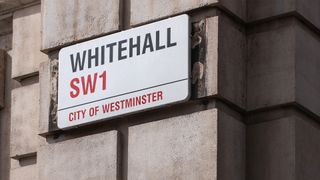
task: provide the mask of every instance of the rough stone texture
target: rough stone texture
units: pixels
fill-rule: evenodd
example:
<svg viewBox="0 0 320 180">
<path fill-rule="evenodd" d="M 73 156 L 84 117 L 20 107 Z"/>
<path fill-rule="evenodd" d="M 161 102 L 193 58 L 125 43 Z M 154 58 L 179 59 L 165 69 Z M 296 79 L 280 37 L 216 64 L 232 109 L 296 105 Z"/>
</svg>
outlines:
<svg viewBox="0 0 320 180">
<path fill-rule="evenodd" d="M 0 12 L 9 12 L 13 10 L 15 8 L 20 7 L 29 3 L 37 2 L 40 0 L 0 0 Z"/>
<path fill-rule="evenodd" d="M 4 100 L 5 90 L 5 61 L 6 53 L 5 51 L 0 49 L 0 109 L 4 108 L 5 104 L 5 98 Z"/>
<path fill-rule="evenodd" d="M 208 18 L 192 24 L 192 48 L 191 56 L 193 64 L 192 71 L 192 85 L 193 83 L 192 92 L 192 96 L 195 98 L 201 98 L 216 95 L 218 92 L 218 49 L 218 42 L 220 19 L 218 16 L 213 16 L 215 17 Z"/>
<path fill-rule="evenodd" d="M 217 110 L 215 109 L 172 118 L 150 123 L 129 127 L 128 164 L 128 180 L 136 180 L 134 179 L 147 180 L 180 179 L 189 180 L 200 179 L 204 180 L 209 179 L 216 179 L 217 174 L 216 170 L 217 152 Z"/>
<path fill-rule="evenodd" d="M 56 70 L 53 70 L 58 66 L 57 62 L 59 62 L 55 59 L 40 64 L 39 76 L 40 90 L 40 111 L 39 134 L 41 135 L 45 135 L 51 132 L 58 130 L 58 128 L 56 122 L 56 111 L 57 111 L 54 107 L 57 103 L 52 99 L 56 99 L 57 93 L 58 92 L 54 89 L 57 89 L 57 79 Z"/>
<path fill-rule="evenodd" d="M 315 34 L 302 24 L 298 22 L 295 28 L 296 32 L 295 40 L 296 45 L 295 50 L 295 68 L 296 72 L 295 76 L 296 80 L 295 88 L 296 92 L 296 101 L 311 111 L 315 113 L 320 116 L 320 81 L 320 60 L 319 62 L 320 56 L 320 37 Z"/>
<path fill-rule="evenodd" d="M 42 0 L 42 46 L 42 50 L 46 50 L 59 47 L 71 43 L 88 38 L 98 36 L 118 30 L 120 25 L 119 12 L 120 0 L 93 0 L 89 1 L 83 0 L 67 0 L 69 1 L 61 0 Z"/>
<path fill-rule="evenodd" d="M 313 179 L 319 176 L 320 157 L 318 155 L 320 148 L 319 142 L 320 138 L 320 127 L 318 122 L 303 113 L 293 108 L 290 110 L 281 109 L 260 114 L 258 116 L 251 118 L 251 123 L 255 122 L 257 123 L 248 125 L 247 130 L 247 180 L 276 180 L 309 179 Z M 261 119 L 265 122 L 260 122 Z"/>
<path fill-rule="evenodd" d="M 55 180 L 59 179 L 68 180 L 87 180 L 100 179 L 117 180 L 118 172 L 118 135 L 117 130 L 103 133 L 87 136 L 61 142 L 54 143 L 43 146 L 39 149 L 38 158 L 38 166 L 42 168 L 39 171 L 39 179 L 44 180 Z"/>
<path fill-rule="evenodd" d="M 218 95 L 242 108 L 245 108 L 246 100 L 246 61 L 247 57 L 246 50 L 246 40 L 245 31 L 243 27 L 238 25 L 228 18 L 224 16 L 220 16 L 220 21 L 221 25 L 219 31 L 218 62 Z M 229 52 L 232 51 L 232 53 Z"/>
<path fill-rule="evenodd" d="M 4 35 L 0 36 L 0 49 L 5 50 L 11 50 L 12 46 L 12 34 L 6 34 L 8 35 Z"/>
<path fill-rule="evenodd" d="M 245 0 L 164 0 L 160 1 L 146 0 L 131 0 L 131 19 L 130 21 L 131 25 L 134 25 L 170 16 L 178 14 L 195 9 L 202 7 L 211 6 L 216 4 L 220 4 L 225 7 L 230 11 L 242 18 L 245 19 L 246 13 L 246 7 Z"/>
<path fill-rule="evenodd" d="M 38 172 L 37 165 L 33 164 L 35 165 L 30 165 L 21 167 L 14 169 L 11 170 L 10 175 L 10 180 L 37 180 L 38 178 Z"/>
<path fill-rule="evenodd" d="M 10 152 L 11 157 L 22 156 L 27 155 L 33 153 L 37 151 L 38 141 L 38 135 L 39 109 L 39 83 L 17 88 L 12 90 L 12 100 L 11 105 L 12 103 L 11 116 L 11 154 Z"/>
<path fill-rule="evenodd" d="M 294 124 L 295 126 L 294 118 L 290 117 L 287 117 L 276 120 L 247 126 L 247 180 L 291 180 L 295 179 L 295 153 Z"/>
<path fill-rule="evenodd" d="M 204 70 L 203 79 L 198 82 L 195 86 L 196 90 L 195 97 L 200 98 L 217 95 L 231 102 L 244 109 L 246 102 L 245 96 L 246 92 L 246 40 L 243 27 L 235 23 L 225 16 L 221 15 L 221 16 L 212 17 L 206 19 L 205 27 L 206 35 L 204 41 L 206 41 L 206 49 L 205 47 L 206 57 L 204 63 Z M 229 53 L 231 48 L 234 53 Z"/>
<path fill-rule="evenodd" d="M 3 35 L 10 34 L 12 31 L 12 18 L 10 15 L 8 18 L 4 18 L 2 19 L 1 17 L 0 22 L 0 36 Z"/>
<path fill-rule="evenodd" d="M 39 64 L 47 59 L 45 55 L 40 51 L 41 43 L 41 35 L 40 31 L 41 27 L 41 22 L 40 5 L 37 5 L 20 10 L 15 12 L 13 18 L 13 60 L 12 77 L 19 79 L 37 73 L 39 68 Z"/>
<path fill-rule="evenodd" d="M 49 131 L 50 105 L 50 97 L 51 83 L 50 78 L 51 80 L 50 67 L 50 62 L 48 61 L 40 64 L 39 76 L 40 92 L 40 106 L 39 129 L 39 134 L 43 134 L 48 132 Z"/>
<path fill-rule="evenodd" d="M 288 21 L 284 22 L 278 22 L 271 28 L 268 26 L 262 27 L 252 34 L 251 33 L 248 37 L 248 93 L 247 106 L 249 110 L 281 104 L 294 101 L 294 97 L 295 91 L 294 92 L 295 76 L 294 64 L 295 56 L 295 37 L 294 21 Z M 268 27 L 268 29 L 262 30 L 261 29 Z"/>
<path fill-rule="evenodd" d="M 11 121 L 10 123 L 11 115 L 11 95 L 10 97 L 12 87 L 16 86 L 16 85 L 15 81 L 11 79 L 11 59 L 9 54 L 11 54 L 11 50 L 7 52 L 6 61 L 6 65 L 5 72 L 6 70 L 5 79 L 5 93 L 6 95 L 4 101 L 5 99 L 5 104 L 4 109 L 0 109 L 0 150 L 1 148 L 0 155 L 0 178 L 1 180 L 5 180 L 9 179 L 10 169 L 10 127 Z M 8 44 L 1 44 L 4 46 L 9 48 L 7 49 L 10 49 L 10 45 Z"/>
<path fill-rule="evenodd" d="M 218 168 L 217 166 L 218 172 L 218 180 L 246 180 L 245 172 L 246 168 L 246 126 L 241 120 L 226 113 L 218 110 Z"/>
<path fill-rule="evenodd" d="M 263 0 L 247 0 L 248 17 L 248 21 L 254 21 L 284 14 L 291 13 L 297 13 L 301 15 L 312 23 L 319 28 L 320 28 L 320 1 L 314 0 L 271 0 L 267 1 Z"/>
<path fill-rule="evenodd" d="M 314 99 L 320 98 L 320 86 L 319 82 L 320 72 L 320 63 L 318 60 L 320 57 L 319 47 L 320 49 L 320 39 L 315 37 L 317 36 L 298 21 L 293 18 L 288 18 L 277 22 L 261 26 L 249 34 L 248 39 L 249 58 L 248 61 L 248 109 L 251 110 L 284 104 L 296 102 L 313 112 L 320 115 L 320 103 Z"/>
<path fill-rule="evenodd" d="M 320 157 L 318 154 L 320 151 L 320 143 L 319 145 L 320 137 L 320 128 L 319 123 L 312 120 L 308 120 L 307 118 L 303 117 L 298 117 L 295 122 L 296 130 L 295 136 L 296 136 L 295 142 L 296 144 L 296 157 L 295 155 L 296 161 L 296 179 L 302 180 L 305 179 L 314 179 L 315 177 L 319 177 Z"/>
</svg>

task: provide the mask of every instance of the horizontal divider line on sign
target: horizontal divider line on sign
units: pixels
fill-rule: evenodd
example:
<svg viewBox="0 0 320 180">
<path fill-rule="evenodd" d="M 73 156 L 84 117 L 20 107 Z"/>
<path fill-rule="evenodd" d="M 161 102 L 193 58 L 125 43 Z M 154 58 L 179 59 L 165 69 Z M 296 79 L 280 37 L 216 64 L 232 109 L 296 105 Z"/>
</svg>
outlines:
<svg viewBox="0 0 320 180">
<path fill-rule="evenodd" d="M 166 85 L 175 83 L 187 80 L 189 79 L 187 78 L 183 79 L 182 79 L 166 83 L 150 87 L 137 90 L 121 94 L 105 98 L 85 103 L 72 106 L 64 108 L 58 109 L 58 111 L 61 111 L 76 107 L 84 105 L 93 103 L 98 102 L 100 101 L 109 99 L 125 95 L 141 91 L 154 88 Z"/>
</svg>

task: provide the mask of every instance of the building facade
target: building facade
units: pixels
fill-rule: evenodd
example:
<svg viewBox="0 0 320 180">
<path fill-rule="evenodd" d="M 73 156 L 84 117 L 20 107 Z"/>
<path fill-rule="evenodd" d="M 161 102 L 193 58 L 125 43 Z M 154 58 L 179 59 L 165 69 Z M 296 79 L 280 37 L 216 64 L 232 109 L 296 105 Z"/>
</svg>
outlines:
<svg viewBox="0 0 320 180">
<path fill-rule="evenodd" d="M 7 180 L 165 180 L 177 179 L 189 180 L 319 180 L 320 154 L 320 0 L 172 0 L 41 0 L 0 0 L 0 180 Z M 191 64 L 191 98 L 186 102 L 123 116 L 105 121 L 67 130 L 57 128 L 58 78 L 64 75 L 58 73 L 59 51 L 65 47 L 122 31 L 159 21 L 185 13 L 190 16 Z"/>
</svg>

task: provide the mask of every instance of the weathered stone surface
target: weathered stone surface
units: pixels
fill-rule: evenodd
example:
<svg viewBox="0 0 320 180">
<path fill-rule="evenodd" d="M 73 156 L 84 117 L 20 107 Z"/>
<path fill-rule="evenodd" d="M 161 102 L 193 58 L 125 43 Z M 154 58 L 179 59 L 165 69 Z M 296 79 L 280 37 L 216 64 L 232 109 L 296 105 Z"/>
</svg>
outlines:
<svg viewBox="0 0 320 180">
<path fill-rule="evenodd" d="M 286 108 L 259 113 L 255 116 L 251 117 L 250 124 L 247 128 L 247 179 L 250 180 L 277 180 L 308 179 L 312 179 L 319 176 L 320 159 L 318 155 L 320 148 L 319 142 L 320 138 L 320 130 L 319 123 L 295 108 Z"/>
<path fill-rule="evenodd" d="M 0 36 L 0 49 L 5 50 L 11 50 L 12 48 L 12 34 L 6 34 L 8 35 L 4 35 Z"/>
<path fill-rule="evenodd" d="M 5 105 L 3 109 L 1 109 L 0 114 L 0 150 L 1 148 L 0 155 L 0 180 L 4 179 L 5 180 L 9 179 L 10 173 L 10 134 L 11 128 L 10 130 L 11 122 L 11 89 L 15 87 L 21 85 L 15 81 L 11 79 L 11 59 L 10 57 L 11 51 L 7 51 L 6 54 L 5 83 L 5 96 L 4 101 L 5 99 Z M 5 42 L 5 44 L 1 44 L 8 47 Z"/>
<path fill-rule="evenodd" d="M 71 0 L 66 1 L 64 0 L 42 0 L 42 24 L 43 22 L 42 31 L 42 49 L 45 50 L 55 48 L 84 39 L 102 35 L 114 31 L 119 30 L 119 14 L 120 0 L 93 0 L 89 1 Z"/>
<path fill-rule="evenodd" d="M 56 121 L 57 121 L 56 117 L 57 105 L 56 101 L 57 97 L 57 78 L 58 74 L 57 70 L 58 66 L 58 59 L 54 59 L 49 61 L 41 63 L 40 68 L 39 74 L 40 92 L 40 112 L 39 133 L 40 135 L 44 135 L 54 131 L 58 130 L 57 124 Z"/>
<path fill-rule="evenodd" d="M 298 179 L 295 176 L 295 135 L 294 137 L 295 125 L 294 118 L 290 117 L 280 118 L 280 119 L 257 124 L 247 126 L 247 180 L 287 180 Z"/>
<path fill-rule="evenodd" d="M 218 55 L 219 47 L 218 49 L 219 43 L 218 44 L 219 36 L 219 32 L 220 18 L 217 16 L 209 18 L 193 24 L 193 31 L 195 31 L 192 38 L 193 47 L 192 56 L 194 62 L 192 70 L 192 83 L 194 84 L 193 89 L 195 98 L 199 98 L 216 95 L 218 94 Z M 195 75 L 196 73 L 200 75 L 197 78 Z M 193 39 L 202 40 L 197 42 Z M 196 67 L 198 63 L 200 67 Z"/>
<path fill-rule="evenodd" d="M 37 165 L 33 164 L 35 165 L 30 165 L 21 167 L 14 169 L 11 170 L 10 175 L 10 180 L 37 180 L 38 178 L 38 169 Z"/>
<path fill-rule="evenodd" d="M 248 21 L 254 21 L 267 18 L 281 15 L 289 13 L 297 13 L 301 15 L 312 23 L 319 28 L 320 28 L 320 1 L 314 0 L 271 0 L 267 1 L 263 0 L 247 0 L 248 17 Z"/>
<path fill-rule="evenodd" d="M 305 117 L 296 117 L 295 128 L 296 130 L 295 135 L 296 139 L 295 140 L 296 148 L 295 153 L 296 163 L 295 163 L 297 171 L 296 172 L 296 179 L 313 179 L 320 176 L 319 168 L 320 166 L 320 158 L 319 154 L 320 150 L 320 143 L 319 145 L 320 137 L 320 130 L 319 123 L 309 119 Z"/>
<path fill-rule="evenodd" d="M 238 117 L 234 117 L 222 111 L 218 111 L 218 162 L 217 166 L 218 170 L 218 179 L 225 180 L 246 180 L 246 176 L 245 172 L 246 168 L 246 126 Z"/>
<path fill-rule="evenodd" d="M 167 119 L 155 122 L 129 127 L 128 162 L 128 180 L 138 179 L 142 180 L 147 179 L 159 180 L 168 179 L 180 179 L 189 180 L 200 179 L 204 180 L 209 179 L 216 179 L 217 174 L 216 170 L 217 166 L 217 109 L 213 109 L 186 115 Z"/>
<path fill-rule="evenodd" d="M 49 132 L 50 111 L 50 99 L 51 83 L 50 79 L 51 75 L 50 70 L 50 62 L 48 61 L 40 64 L 39 74 L 40 94 L 40 109 L 39 116 L 40 114 L 39 121 L 39 134 L 43 134 Z"/>
<path fill-rule="evenodd" d="M 246 91 L 246 39 L 243 27 L 235 23 L 225 16 L 221 15 L 215 17 L 207 18 L 205 22 L 205 31 L 206 37 L 202 40 L 206 42 L 206 48 L 196 50 L 200 52 L 204 50 L 206 55 L 204 62 L 202 62 L 204 67 L 203 76 L 195 86 L 196 92 L 194 96 L 198 98 L 217 95 L 222 97 L 242 108 L 245 108 L 246 101 L 245 97 Z M 234 53 L 229 53 L 231 48 Z"/>
<path fill-rule="evenodd" d="M 35 3 L 39 1 L 40 0 L 1 0 L 0 3 L 0 12 L 7 11 L 12 11 L 12 9 L 17 8 L 20 6 L 27 5 L 25 4 L 31 3 Z"/>
<path fill-rule="evenodd" d="M 290 18 L 262 26 L 258 28 L 248 36 L 248 94 L 248 109 L 251 110 L 284 104 L 296 102 L 313 112 L 320 115 L 320 103 L 314 99 L 320 98 L 320 87 L 319 83 L 320 71 L 319 73 L 320 63 L 318 60 L 320 57 L 319 47 L 320 49 L 320 40 L 308 29 L 298 21 L 293 18 Z"/>
<path fill-rule="evenodd" d="M 0 49 L 0 109 L 4 108 L 5 104 L 5 98 L 4 100 L 5 90 L 5 61 L 6 53 L 5 51 Z"/>
<path fill-rule="evenodd" d="M 10 16 L 6 18 L 1 18 L 0 21 L 0 36 L 4 35 L 9 34 L 12 32 L 12 17 Z"/>
<path fill-rule="evenodd" d="M 39 109 L 39 84 L 33 84 L 31 85 L 25 86 L 18 88 L 12 90 L 12 99 L 11 105 L 12 103 L 11 116 L 11 154 L 10 152 L 11 157 L 22 156 L 37 152 L 38 140 L 38 135 Z"/>
<path fill-rule="evenodd" d="M 130 20 L 131 25 L 134 25 L 154 20 L 178 14 L 195 9 L 202 7 L 212 6 L 216 4 L 220 4 L 243 19 L 245 18 L 246 8 L 245 0 L 164 0 L 160 1 L 146 0 L 132 0 L 131 3 L 131 22 Z"/>
<path fill-rule="evenodd" d="M 40 52 L 41 42 L 41 35 L 40 30 L 41 22 L 40 5 L 29 7 L 21 10 L 15 11 L 13 18 L 13 42 L 12 73 L 12 77 L 19 79 L 37 73 L 39 68 L 39 64 L 44 61 L 47 60 L 46 55 Z"/>
<path fill-rule="evenodd" d="M 259 29 L 255 33 L 248 35 L 248 93 L 247 106 L 250 111 L 257 108 L 265 107 L 292 102 L 294 101 L 295 91 L 295 68 L 294 64 L 295 58 L 295 42 L 294 35 L 295 37 L 294 22 L 292 21 L 274 23 L 274 28 L 269 29 L 265 26 L 260 29 L 266 28 L 264 31 Z"/>
<path fill-rule="evenodd" d="M 246 62 L 247 58 L 246 49 L 246 37 L 244 28 L 238 24 L 235 23 L 230 19 L 224 16 L 220 16 L 220 27 L 219 31 L 218 62 L 218 95 L 219 95 L 242 108 L 245 108 L 246 98 Z M 211 31 L 207 32 L 211 34 Z M 232 53 L 229 52 L 232 51 Z"/>
<path fill-rule="evenodd" d="M 39 149 L 37 162 L 39 167 L 39 179 L 44 180 L 55 180 L 59 179 L 68 180 L 87 180 L 100 179 L 117 180 L 118 172 L 118 143 L 118 134 L 116 130 L 108 132 L 92 135 L 55 143 L 45 145 Z"/>
<path fill-rule="evenodd" d="M 320 46 L 320 39 L 309 29 L 302 24 L 297 22 L 295 29 L 296 34 L 295 39 L 296 46 L 295 47 L 295 68 L 296 72 L 295 74 L 296 82 L 295 86 L 296 94 L 296 101 L 311 111 L 315 113 L 320 116 L 320 70 L 320 50 L 319 52 Z"/>
</svg>

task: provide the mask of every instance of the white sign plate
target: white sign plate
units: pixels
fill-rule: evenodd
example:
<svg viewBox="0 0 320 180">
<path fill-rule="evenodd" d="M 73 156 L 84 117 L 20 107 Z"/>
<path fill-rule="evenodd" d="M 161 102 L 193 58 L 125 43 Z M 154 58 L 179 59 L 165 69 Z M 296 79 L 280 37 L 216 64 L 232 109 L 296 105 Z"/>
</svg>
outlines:
<svg viewBox="0 0 320 180">
<path fill-rule="evenodd" d="M 59 53 L 59 77 L 58 100 L 58 127 L 64 129 L 108 119 L 118 116 L 171 104 L 188 100 L 190 91 L 190 77 L 189 18 L 186 14 L 175 17 L 110 35 L 74 45 L 62 49 Z"/>
</svg>

